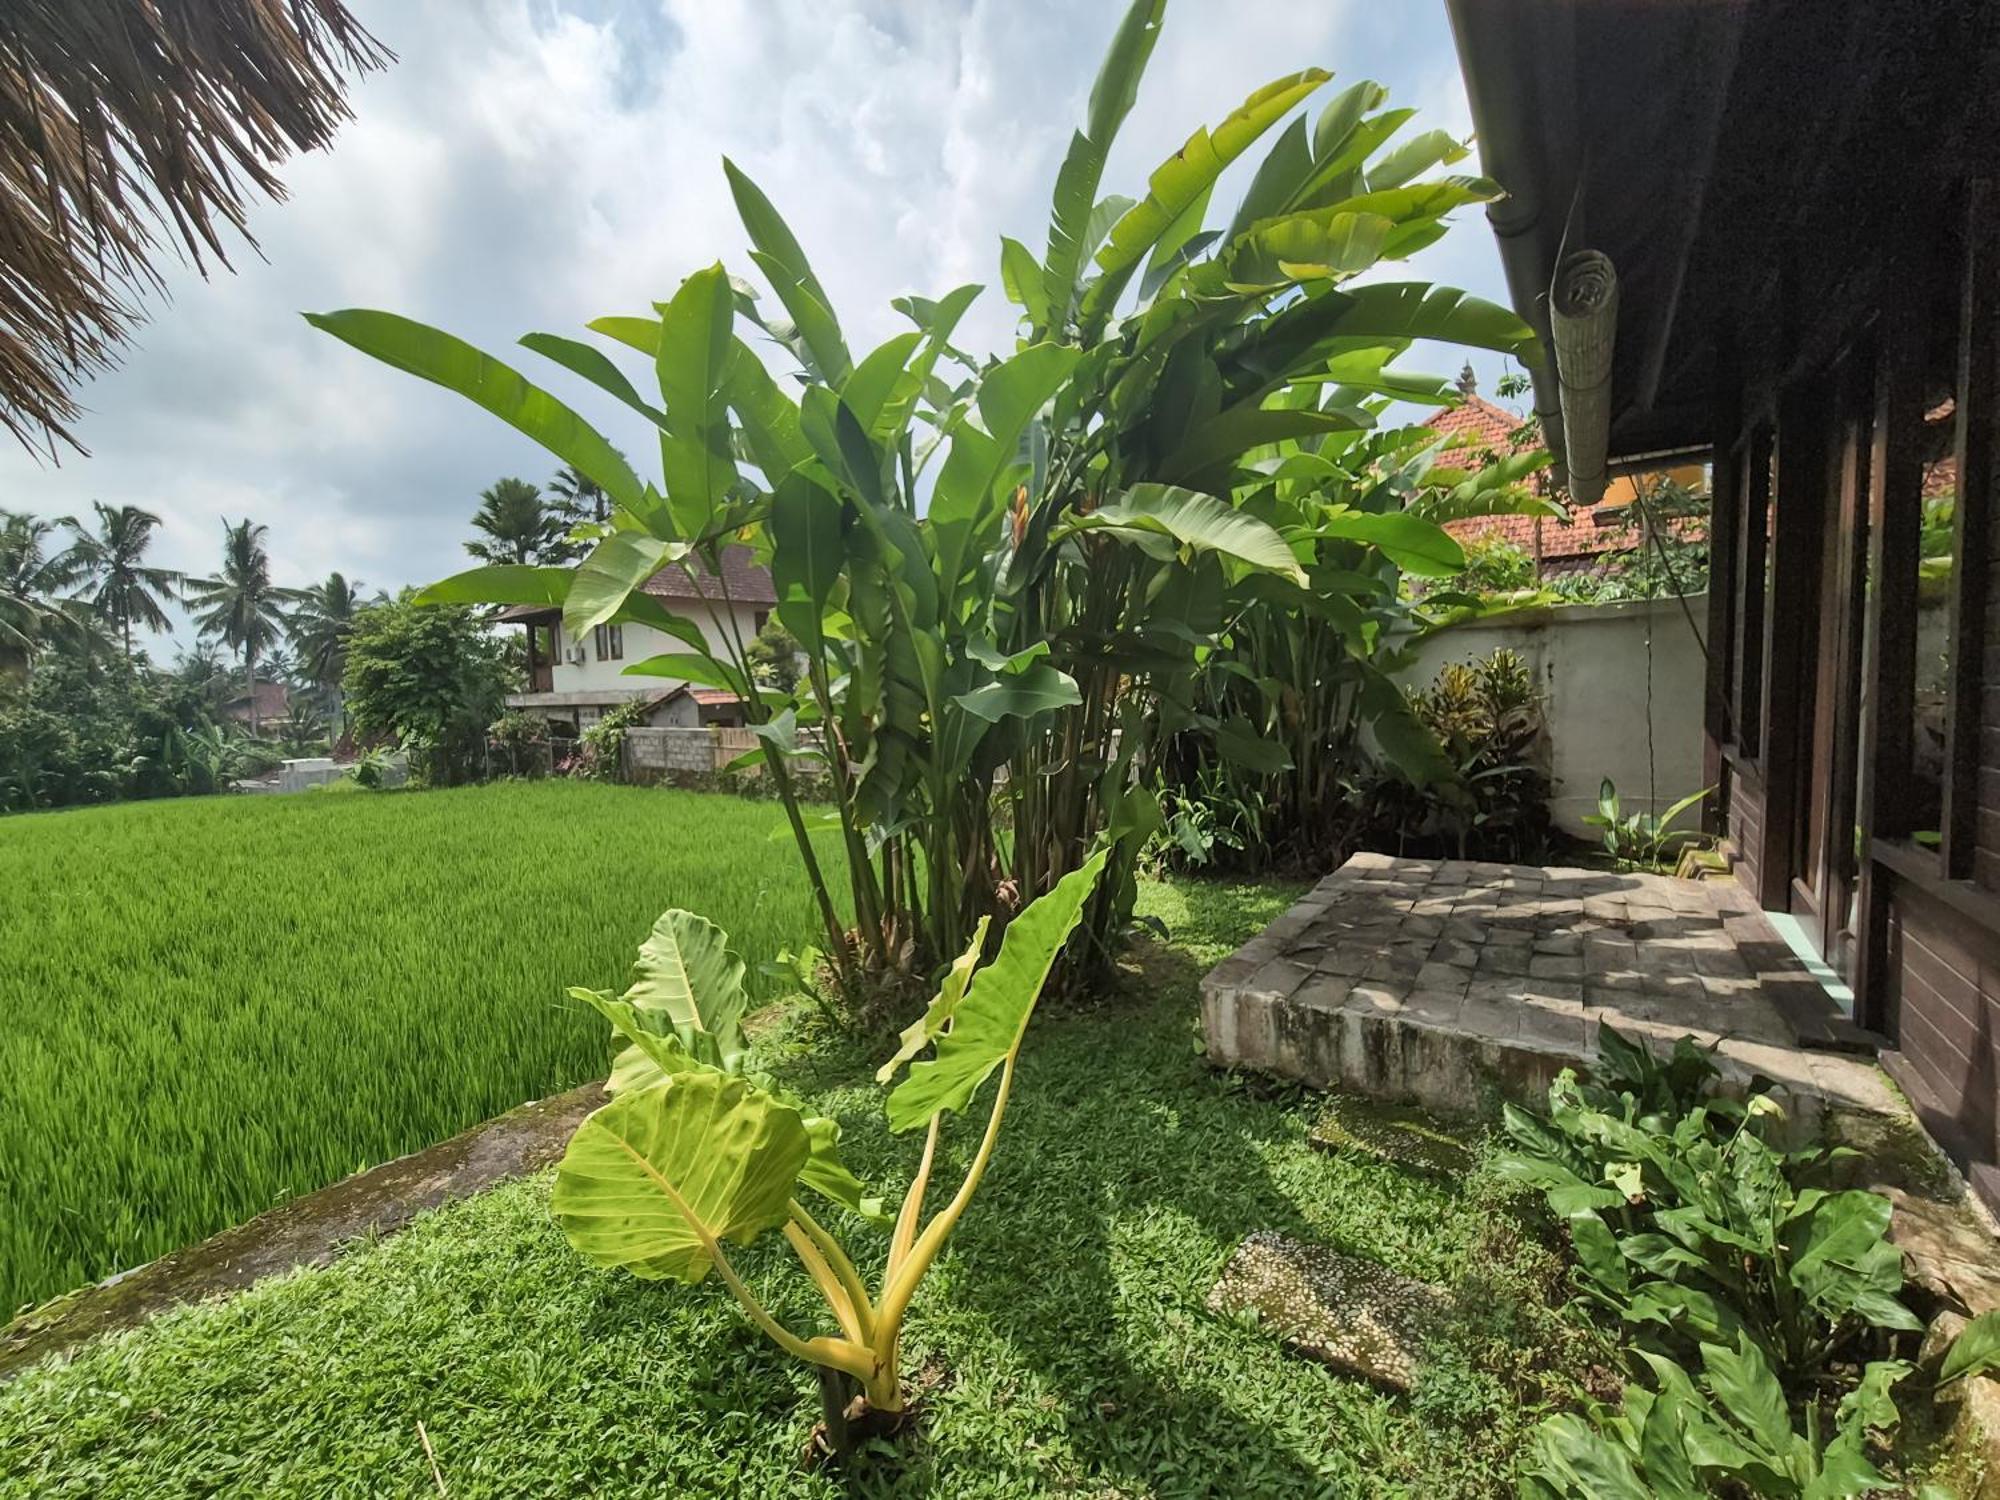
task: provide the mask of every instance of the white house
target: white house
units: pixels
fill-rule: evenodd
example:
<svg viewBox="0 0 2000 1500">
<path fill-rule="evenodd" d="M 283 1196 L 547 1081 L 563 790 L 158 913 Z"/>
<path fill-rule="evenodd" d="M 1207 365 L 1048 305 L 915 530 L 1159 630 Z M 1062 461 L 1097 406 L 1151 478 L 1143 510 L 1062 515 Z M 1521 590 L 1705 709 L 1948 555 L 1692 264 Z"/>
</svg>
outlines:
<svg viewBox="0 0 2000 1500">
<path fill-rule="evenodd" d="M 529 691 L 507 697 L 508 708 L 537 714 L 578 729 L 596 722 L 608 709 L 635 700 L 653 704 L 643 722 L 664 728 L 743 723 L 741 704 L 734 694 L 670 678 L 623 676 L 625 666 L 658 654 L 688 652 L 687 643 L 636 623 L 598 626 L 582 640 L 569 639 L 557 609 L 519 605 L 503 612 L 502 620 L 522 624 L 527 634 Z M 643 585 L 643 590 L 698 627 L 719 656 L 728 657 L 724 644 L 747 643 L 762 629 L 776 601 L 769 572 L 754 562 L 747 546 L 725 550 L 720 582 L 697 563 L 664 568 Z"/>
</svg>

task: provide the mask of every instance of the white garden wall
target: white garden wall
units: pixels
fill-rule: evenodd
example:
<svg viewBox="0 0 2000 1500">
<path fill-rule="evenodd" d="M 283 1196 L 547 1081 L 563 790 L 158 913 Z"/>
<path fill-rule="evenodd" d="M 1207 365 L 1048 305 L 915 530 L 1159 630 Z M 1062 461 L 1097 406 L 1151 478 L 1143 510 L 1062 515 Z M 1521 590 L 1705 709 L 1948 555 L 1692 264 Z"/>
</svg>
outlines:
<svg viewBox="0 0 2000 1500">
<path fill-rule="evenodd" d="M 1556 786 L 1551 807 L 1559 828 L 1595 840 L 1596 835 L 1580 820 L 1594 811 L 1599 783 L 1607 775 L 1616 783 L 1626 810 L 1664 808 L 1702 786 L 1705 657 L 1678 600 L 1531 609 L 1446 628 L 1424 639 L 1401 681 L 1409 691 L 1428 686 L 1444 663 L 1474 661 L 1503 646 L 1523 655 L 1541 688 Z M 1706 598 L 1695 595 L 1687 604 L 1697 624 L 1706 624 Z"/>
</svg>

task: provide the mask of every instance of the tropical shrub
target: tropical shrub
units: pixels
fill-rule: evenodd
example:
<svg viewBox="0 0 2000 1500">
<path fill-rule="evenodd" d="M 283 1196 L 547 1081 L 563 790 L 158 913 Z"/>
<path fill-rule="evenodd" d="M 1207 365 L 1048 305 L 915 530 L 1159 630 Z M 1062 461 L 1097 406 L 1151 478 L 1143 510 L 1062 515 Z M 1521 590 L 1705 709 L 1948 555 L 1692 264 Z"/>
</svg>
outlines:
<svg viewBox="0 0 2000 1500">
<path fill-rule="evenodd" d="M 989 924 L 980 921 L 929 1006 L 876 1076 L 885 1084 L 909 1066 L 884 1103 L 894 1133 L 924 1131 L 924 1146 L 910 1188 L 892 1219 L 840 1160 L 837 1123 L 805 1114 L 776 1085 L 751 1073 L 740 1022 L 747 1007 L 744 964 L 719 928 L 684 910 L 663 913 L 639 954 L 631 985 L 620 995 L 579 988 L 569 993 L 603 1013 L 623 1043 L 606 1086 L 613 1099 L 579 1125 L 559 1166 L 550 1206 L 573 1246 L 594 1264 L 696 1285 L 714 1270 L 754 1324 L 789 1354 L 854 1381 L 873 1412 L 891 1416 L 904 1408 L 898 1349 L 910 1300 L 979 1186 L 994 1151 L 1026 1029 L 1043 986 L 1106 864 L 1102 850 L 1016 915 L 990 964 L 980 964 Z M 725 1245 L 746 1245 L 773 1228 L 781 1231 L 828 1307 L 839 1333 L 802 1337 L 780 1325 L 735 1270 Z M 963 1113 L 996 1070 L 1000 1075 L 977 1151 L 948 1204 L 925 1221 L 924 1208 L 945 1114 Z M 844 1247 L 799 1200 L 806 1193 L 891 1228 L 884 1278 L 873 1295 Z"/>
<path fill-rule="evenodd" d="M 358 738 L 394 743 L 407 753 L 412 780 L 420 785 L 455 785 L 484 775 L 486 728 L 500 713 L 506 686 L 499 646 L 477 614 L 468 608 L 421 609 L 408 596 L 363 610 L 349 635 L 342 693 L 349 722 Z"/>
<path fill-rule="evenodd" d="M 648 710 L 648 704 L 635 701 L 616 706 L 604 712 L 600 719 L 583 730 L 578 739 L 576 752 L 569 764 L 567 774 L 578 778 L 605 781 L 620 780 L 623 763 L 623 749 L 627 729 L 642 721 Z"/>
<path fill-rule="evenodd" d="M 549 721 L 541 715 L 511 711 L 503 714 L 488 727 L 488 739 L 496 769 L 503 774 L 518 776 L 538 776 L 548 773 L 551 763 Z"/>
<path fill-rule="evenodd" d="M 1482 535 L 1460 542 L 1466 558 L 1466 567 L 1450 581 L 1450 587 L 1467 593 L 1509 593 L 1534 587 L 1536 580 L 1535 560 L 1527 551 L 1502 536 Z"/>
<path fill-rule="evenodd" d="M 1438 739 L 1453 775 L 1423 785 L 1391 768 L 1373 778 L 1364 791 L 1365 827 L 1360 839 L 1373 847 L 1403 854 L 1534 863 L 1546 857 L 1551 827 L 1545 724 L 1533 675 L 1518 653 L 1500 647 L 1483 660 L 1442 666 L 1431 687 L 1411 699 L 1417 719 Z"/>
<path fill-rule="evenodd" d="M 1598 1082 L 1585 1082 L 1566 1069 L 1551 1086 L 1546 1119 L 1507 1105 L 1499 1176 L 1540 1190 L 1569 1230 L 1581 1294 L 1618 1317 L 1635 1339 L 1634 1374 L 1622 1412 L 1555 1418 L 1540 1431 L 1522 1489 L 1528 1496 L 1696 1495 L 1725 1480 L 1759 1494 L 1820 1497 L 1859 1494 L 1888 1484 L 1862 1452 L 1870 1433 L 1896 1424 L 1888 1388 L 1910 1368 L 1898 1359 L 1871 1360 L 1843 1396 L 1835 1373 L 1890 1335 L 1923 1327 L 1901 1301 L 1902 1255 L 1887 1237 L 1891 1206 L 1879 1193 L 1831 1190 L 1815 1180 L 1846 1150 L 1779 1150 L 1762 1133 L 1783 1111 L 1759 1089 L 1740 1102 L 1716 1094 L 1714 1064 L 1686 1038 L 1665 1063 L 1605 1026 Z M 1698 1358 L 1699 1378 L 1684 1367 Z"/>
<path fill-rule="evenodd" d="M 427 601 L 558 604 L 573 638 L 607 620 L 641 621 L 686 645 L 625 670 L 721 685 L 742 696 L 819 900 L 830 955 L 846 985 L 866 971 L 927 971 L 961 950 L 981 919 L 1002 925 L 1111 834 L 1110 872 L 1085 911 L 1079 968 L 1104 965 L 1130 914 L 1137 851 L 1158 824 L 1160 737 L 1209 726 L 1193 681 L 1227 624 L 1257 610 L 1305 610 L 1333 629 L 1360 629 L 1381 589 L 1378 562 L 1448 576 L 1463 557 L 1434 521 L 1407 512 L 1394 476 L 1362 475 L 1378 400 L 1437 386 L 1389 366 L 1418 337 L 1521 352 L 1533 337 L 1511 312 L 1443 287 L 1352 279 L 1439 239 L 1448 213 L 1498 195 L 1488 180 L 1423 174 L 1464 159 L 1464 145 L 1435 130 L 1390 145 L 1409 112 L 1384 110 L 1381 87 L 1361 82 L 1282 130 L 1226 224 L 1203 227 L 1220 174 L 1329 81 L 1319 68 L 1281 77 L 1167 158 L 1138 200 L 1098 192 L 1111 141 L 1130 109 L 1161 23 L 1165 0 L 1136 0 L 1123 19 L 1057 180 L 1045 254 L 1004 239 L 1000 282 L 1021 311 L 1022 339 L 1006 357 L 977 359 L 952 342 L 976 286 L 896 302 L 913 327 L 857 358 L 805 253 L 765 194 L 726 160 L 729 185 L 781 317 L 719 265 L 695 273 L 650 313 L 597 319 L 593 331 L 648 360 L 657 400 L 598 347 L 539 332 L 522 341 L 660 429 L 661 483 L 647 483 L 584 418 L 504 364 L 444 333 L 387 313 L 353 310 L 313 316 L 315 325 L 398 368 L 460 392 L 538 441 L 604 490 L 609 515 L 578 568 L 484 567 L 432 587 Z M 716 646 L 639 585 L 663 567 L 694 562 L 719 577 L 721 548 L 740 540 L 771 566 L 780 622 L 800 644 L 807 668 L 796 693 L 766 690 L 737 638 Z M 1435 749 L 1364 647 L 1351 667 L 1359 714 L 1419 781 L 1443 771 Z M 824 765 L 847 862 L 848 900 L 837 903 L 813 848 L 793 776 L 802 765 Z M 742 339 L 744 325 L 766 332 L 796 365 L 797 396 Z"/>
<path fill-rule="evenodd" d="M 1601 781 L 1596 813 L 1584 816 L 1584 824 L 1600 829 L 1604 850 L 1622 866 L 1655 869 L 1688 845 L 1700 843 L 1704 836 L 1698 830 L 1673 827 L 1680 818 L 1716 790 L 1706 787 L 1675 802 L 1664 813 L 1640 812 L 1625 813 L 1615 784 L 1608 776 Z"/>
</svg>

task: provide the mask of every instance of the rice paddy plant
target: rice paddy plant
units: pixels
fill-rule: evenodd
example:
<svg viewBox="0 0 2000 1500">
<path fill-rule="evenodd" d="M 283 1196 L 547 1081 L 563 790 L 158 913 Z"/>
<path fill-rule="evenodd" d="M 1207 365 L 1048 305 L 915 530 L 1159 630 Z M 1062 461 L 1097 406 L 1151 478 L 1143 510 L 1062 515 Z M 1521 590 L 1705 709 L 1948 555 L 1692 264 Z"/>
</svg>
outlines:
<svg viewBox="0 0 2000 1500">
<path fill-rule="evenodd" d="M 682 792 L 542 781 L 419 794 L 186 799 L 0 820 L 0 1314 L 186 1245 L 350 1172 L 433 1143 L 511 1106 L 603 1075 L 610 1054 L 599 1017 L 563 995 L 568 984 L 621 987 L 632 940 L 665 905 L 697 907 L 728 926 L 750 952 L 773 953 L 812 937 L 817 915 L 794 849 L 770 838 L 785 816 L 777 804 Z M 767 999 L 778 982 L 752 974 L 753 994 Z"/>
</svg>

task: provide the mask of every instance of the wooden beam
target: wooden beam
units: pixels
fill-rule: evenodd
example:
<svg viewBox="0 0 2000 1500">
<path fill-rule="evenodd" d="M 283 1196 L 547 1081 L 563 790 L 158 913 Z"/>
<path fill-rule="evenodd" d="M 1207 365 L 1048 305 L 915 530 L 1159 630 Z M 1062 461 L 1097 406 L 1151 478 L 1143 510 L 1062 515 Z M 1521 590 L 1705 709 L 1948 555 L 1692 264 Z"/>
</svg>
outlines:
<svg viewBox="0 0 2000 1500">
<path fill-rule="evenodd" d="M 1947 733 L 1941 823 L 1943 872 L 1948 879 L 1971 879 L 1977 842 L 1978 787 L 1994 474 L 1996 424 L 2000 424 L 2000 294 L 1994 276 L 2000 257 L 2000 210 L 1993 181 L 1973 181 L 1967 194 L 1963 273 L 1960 286 L 1954 456 L 1957 484 L 1954 526 L 1954 563 L 1949 600 Z"/>
<path fill-rule="evenodd" d="M 1884 259 L 1877 341 L 1873 444 L 1869 498 L 1869 562 L 1863 674 L 1867 707 L 1862 717 L 1857 822 L 1863 852 L 1853 982 L 1860 1025 L 1895 1039 L 1900 1025 L 1888 977 L 1889 907 L 1894 875 L 1877 850 L 1907 840 L 1912 830 L 1911 797 L 1918 568 L 1920 547 L 1926 297 L 1918 263 L 1907 248 Z"/>
<path fill-rule="evenodd" d="M 1818 606 L 1827 482 L 1827 450 L 1832 418 L 1829 380 L 1817 377 L 1796 379 L 1780 394 L 1769 598 L 1764 675 L 1763 754 L 1766 794 L 1763 846 L 1758 863 L 1759 901 L 1767 909 L 1790 910 L 1792 878 L 1805 873 L 1802 834 L 1812 789 L 1808 777 L 1819 643 Z"/>
<path fill-rule="evenodd" d="M 1711 479 L 1705 680 L 1704 785 L 1719 789 L 1704 805 L 1704 824 L 1711 833 L 1722 834 L 1727 828 L 1726 747 L 1738 741 L 1734 700 L 1736 675 L 1735 630 L 1740 549 L 1740 480 L 1743 466 L 1735 450 L 1741 427 L 1740 385 L 1736 373 L 1735 346 L 1725 330 L 1719 330 L 1717 396 L 1713 421 L 1714 440 Z"/>
<path fill-rule="evenodd" d="M 1771 465 L 1770 429 L 1760 423 L 1734 460 L 1744 466 L 1738 490 L 1740 567 L 1736 578 L 1738 622 L 1736 689 L 1736 730 L 1738 751 L 1754 760 L 1762 760 L 1764 652 Z"/>
</svg>

